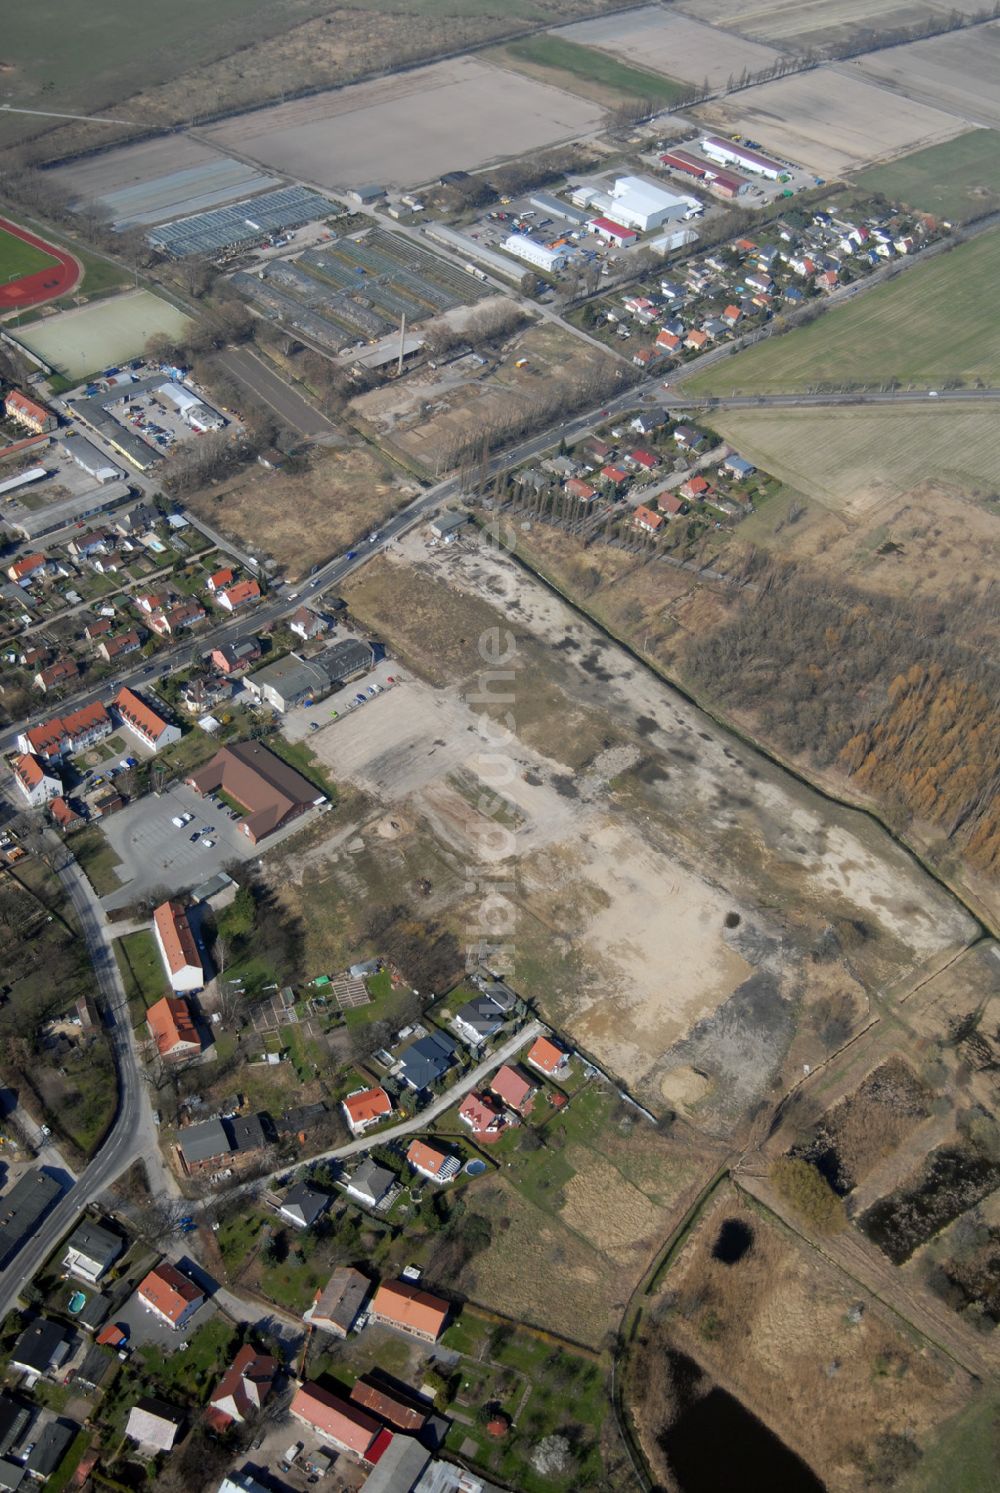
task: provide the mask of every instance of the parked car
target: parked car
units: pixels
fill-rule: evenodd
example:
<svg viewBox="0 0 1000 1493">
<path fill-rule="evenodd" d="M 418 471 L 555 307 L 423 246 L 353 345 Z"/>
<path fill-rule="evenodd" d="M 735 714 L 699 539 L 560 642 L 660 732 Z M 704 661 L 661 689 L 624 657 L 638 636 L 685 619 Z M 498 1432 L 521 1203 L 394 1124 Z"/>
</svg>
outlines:
<svg viewBox="0 0 1000 1493">
<path fill-rule="evenodd" d="M 189 836 L 190 841 L 193 843 L 198 841 L 200 837 L 200 833 L 196 831 Z"/>
<path fill-rule="evenodd" d="M 210 849 L 215 847 L 216 842 L 212 839 L 204 836 L 201 840 L 202 847 Z"/>
</svg>

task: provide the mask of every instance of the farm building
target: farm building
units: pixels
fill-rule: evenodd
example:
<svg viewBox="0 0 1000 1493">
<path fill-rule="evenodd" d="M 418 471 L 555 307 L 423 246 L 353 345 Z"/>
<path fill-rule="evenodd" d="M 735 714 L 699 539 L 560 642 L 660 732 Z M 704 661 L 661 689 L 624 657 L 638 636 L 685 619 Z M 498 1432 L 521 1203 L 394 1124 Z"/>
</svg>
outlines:
<svg viewBox="0 0 1000 1493">
<path fill-rule="evenodd" d="M 786 168 L 776 161 L 763 155 L 755 150 L 715 136 L 705 136 L 699 142 L 701 150 L 710 158 L 724 165 L 733 164 L 743 169 L 771 180 L 776 180 L 786 172 Z"/>
</svg>

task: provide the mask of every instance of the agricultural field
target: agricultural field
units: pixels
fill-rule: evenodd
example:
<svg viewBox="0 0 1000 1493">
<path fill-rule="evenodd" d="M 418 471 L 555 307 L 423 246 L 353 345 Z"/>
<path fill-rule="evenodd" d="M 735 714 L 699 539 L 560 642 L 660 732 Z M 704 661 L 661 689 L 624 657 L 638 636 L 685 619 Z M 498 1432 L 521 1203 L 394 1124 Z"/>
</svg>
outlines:
<svg viewBox="0 0 1000 1493">
<path fill-rule="evenodd" d="M 711 88 L 724 87 L 730 78 L 737 78 L 746 70 L 752 74 L 772 64 L 778 55 L 773 49 L 694 21 L 673 7 L 645 6 L 623 14 L 582 22 L 561 29 L 551 38 L 594 50 L 596 57 L 609 54 L 692 86 L 701 86 L 706 80 Z"/>
<path fill-rule="evenodd" d="M 655 1109 L 669 1104 L 724 1134 L 770 1085 L 794 1042 L 797 1063 L 820 1060 L 828 1023 L 812 1019 L 813 1006 L 836 996 L 847 1031 L 867 1016 L 870 982 L 902 978 L 947 945 L 964 943 L 968 925 L 864 820 L 834 813 L 733 742 L 502 558 L 466 545 L 434 551 L 417 534 L 349 580 L 343 592 L 354 615 L 388 643 L 405 681 L 351 716 L 327 722 L 309 738 L 317 757 L 368 809 L 355 811 L 353 840 L 340 828 L 265 862 L 275 893 L 304 932 L 311 968 L 321 947 L 330 968 L 336 951 L 322 945 L 324 921 L 340 939 L 367 941 L 382 916 L 436 930 L 455 971 L 469 942 L 491 937 L 473 867 L 487 864 L 500 822 L 516 849 L 516 875 L 500 900 L 518 987 Z M 497 791 L 491 816 L 490 769 L 477 742 L 478 718 L 466 697 L 477 679 L 477 640 L 517 619 L 516 766 Z M 837 954 L 816 963 L 805 954 L 832 919 L 860 917 L 872 935 L 851 948 L 850 971 Z M 781 937 L 768 909 L 777 899 L 784 908 Z M 647 916 L 650 897 L 662 898 L 654 923 Z"/>
<path fill-rule="evenodd" d="M 17 329 L 17 340 L 58 373 L 75 382 L 106 367 L 126 361 L 141 355 L 149 338 L 158 333 L 176 337 L 183 335 L 191 319 L 157 295 L 145 290 L 135 291 L 58 314 Z"/>
<path fill-rule="evenodd" d="M 648 100 L 660 106 L 670 106 L 683 97 L 685 90 L 683 85 L 659 73 L 623 63 L 616 58 L 575 42 L 564 35 L 555 34 L 531 37 L 513 42 L 492 54 L 497 60 L 540 80 L 611 107 L 625 99 Z"/>
<path fill-rule="evenodd" d="M 421 369 L 415 375 L 354 399 L 349 409 L 360 424 L 430 475 L 439 475 L 457 460 L 462 448 L 486 427 L 503 424 L 529 411 L 536 396 L 562 386 L 568 393 L 588 378 L 607 373 L 616 366 L 611 355 L 558 326 L 549 323 L 532 326 L 508 343 L 495 368 L 470 367 L 463 360 L 437 369 Z M 514 365 L 524 357 L 528 364 L 520 369 Z"/>
<path fill-rule="evenodd" d="M 996 210 L 1000 204 L 1000 132 L 977 128 L 942 144 L 901 157 L 890 163 L 871 168 L 854 178 L 855 185 L 866 194 L 881 194 L 892 202 L 954 222 L 962 222 Z"/>
<path fill-rule="evenodd" d="M 911 403 L 887 406 L 817 409 L 721 410 L 713 415 L 714 428 L 760 468 L 774 473 L 794 489 L 851 520 L 864 520 L 884 504 L 926 483 L 962 496 L 984 501 L 1000 487 L 1000 433 L 989 407 L 928 405 L 926 409 Z M 978 545 L 990 528 L 969 515 L 971 540 Z M 766 527 L 771 514 L 761 513 L 761 525 Z"/>
<path fill-rule="evenodd" d="M 599 125 L 602 112 L 589 101 L 467 56 L 233 118 L 204 130 L 204 138 L 224 151 L 231 145 L 264 166 L 334 190 L 373 181 L 405 187 L 432 181 L 448 170 L 471 170 L 498 159 L 515 156 L 586 133 Z M 442 117 L 448 119 L 448 131 L 441 130 Z"/>
<path fill-rule="evenodd" d="M 279 5 L 247 7 L 243 0 L 221 0 L 208 20 L 189 0 L 138 29 L 122 0 L 114 0 L 65 27 L 59 0 L 48 0 L 36 10 L 22 15 L 5 32 L 5 72 L 0 100 L 21 107 L 103 115 L 100 127 L 74 121 L 54 126 L 47 120 L 5 113 L 0 121 L 0 146 L 45 134 L 38 148 L 48 160 L 126 140 L 156 125 L 165 126 L 251 106 L 308 87 L 341 85 L 424 58 L 450 53 L 513 32 L 532 22 L 554 25 L 602 10 L 605 0 L 494 0 L 486 7 L 478 0 L 365 0 L 363 7 L 336 9 L 315 0 L 282 0 Z M 183 48 L 172 44 L 183 33 Z"/>
<path fill-rule="evenodd" d="M 701 105 L 695 112 L 702 125 L 727 135 L 737 133 L 760 140 L 765 150 L 805 167 L 827 179 L 845 176 L 863 166 L 948 139 L 965 129 L 965 122 L 952 114 L 903 98 L 859 77 L 822 67 L 746 89 L 722 101 Z"/>
<path fill-rule="evenodd" d="M 291 581 L 297 580 L 319 562 L 341 552 L 381 523 L 414 494 L 413 484 L 402 484 L 389 468 L 367 445 L 318 447 L 308 455 L 306 471 L 252 471 L 212 489 L 193 495 L 187 502 L 196 515 L 240 541 L 252 536 L 255 547 L 274 558 Z"/>
<path fill-rule="evenodd" d="M 1000 23 L 994 22 L 870 54 L 852 64 L 863 74 L 908 99 L 942 108 L 973 123 L 1000 125 L 1000 96 L 996 84 L 1000 68 Z"/>
<path fill-rule="evenodd" d="M 1000 372 L 1000 350 L 988 304 L 989 289 L 1000 271 L 1000 232 L 992 230 L 855 297 L 849 304 L 835 308 L 805 327 L 771 339 L 694 376 L 684 386 L 691 393 L 777 393 L 848 384 L 875 386 L 890 380 L 932 388 L 949 379 L 992 381 Z"/>
<path fill-rule="evenodd" d="M 682 9 L 688 14 L 718 27 L 770 42 L 794 54 L 810 49 L 821 50 L 832 43 L 840 44 L 875 30 L 885 31 L 933 21 L 947 21 L 955 11 L 962 15 L 974 14 L 983 9 L 982 0 L 909 0 L 833 0 L 821 6 L 809 0 L 735 0 L 682 0 Z"/>
<path fill-rule="evenodd" d="M 625 1380 L 626 1401 L 638 1424 L 643 1445 L 662 1479 L 688 1465 L 697 1426 L 701 1455 L 721 1437 L 730 1456 L 735 1440 L 754 1445 L 757 1470 L 773 1461 L 774 1487 L 849 1493 L 860 1487 L 894 1487 L 896 1475 L 918 1459 L 898 1441 L 912 1441 L 918 1452 L 974 1394 L 972 1379 L 945 1354 L 915 1333 L 739 1187 L 723 1183 L 644 1305 Z M 689 1486 L 700 1489 L 716 1485 L 696 1478 Z M 785 1467 L 787 1456 L 802 1460 Z"/>
</svg>

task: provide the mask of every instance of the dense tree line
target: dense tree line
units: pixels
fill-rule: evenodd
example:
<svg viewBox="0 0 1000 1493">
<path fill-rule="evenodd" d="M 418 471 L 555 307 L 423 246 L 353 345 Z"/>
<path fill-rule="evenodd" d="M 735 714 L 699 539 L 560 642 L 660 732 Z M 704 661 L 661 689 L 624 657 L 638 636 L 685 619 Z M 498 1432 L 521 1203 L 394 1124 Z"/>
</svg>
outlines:
<svg viewBox="0 0 1000 1493">
<path fill-rule="evenodd" d="M 696 690 L 725 707 L 750 713 L 760 733 L 784 751 L 845 772 L 857 787 L 877 797 L 892 824 L 905 829 L 914 819 L 933 826 L 972 865 L 985 872 L 1000 870 L 1000 769 L 995 748 L 1000 736 L 1000 688 L 992 662 L 968 640 L 993 636 L 1000 621 L 1000 596 L 955 595 L 947 608 L 934 601 L 893 598 L 862 592 L 843 583 L 832 589 L 788 565 L 751 555 L 743 575 L 756 577 L 756 589 L 748 589 L 725 623 L 689 647 L 683 664 L 686 678 Z"/>
</svg>

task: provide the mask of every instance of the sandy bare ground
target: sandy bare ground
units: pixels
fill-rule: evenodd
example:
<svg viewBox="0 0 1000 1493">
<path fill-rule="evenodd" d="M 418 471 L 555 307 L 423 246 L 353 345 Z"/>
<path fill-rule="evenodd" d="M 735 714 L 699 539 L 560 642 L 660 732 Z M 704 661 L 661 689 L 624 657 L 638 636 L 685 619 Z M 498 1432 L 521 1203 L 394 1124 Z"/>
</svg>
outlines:
<svg viewBox="0 0 1000 1493">
<path fill-rule="evenodd" d="M 904 46 L 887 49 L 862 58 L 855 64 L 860 72 L 877 82 L 884 81 L 909 99 L 946 109 L 976 124 L 1000 125 L 1000 24 L 995 22 Z"/>
<path fill-rule="evenodd" d="M 493 161 L 585 134 L 598 126 L 603 113 L 595 104 L 552 87 L 465 57 L 374 82 L 356 85 L 225 121 L 204 132 L 204 137 L 224 150 L 230 147 L 268 166 L 332 190 L 373 181 L 405 187 L 436 179 L 444 171 L 479 167 Z"/>
<path fill-rule="evenodd" d="M 845 174 L 862 165 L 887 159 L 946 140 L 967 127 L 965 120 L 889 92 L 839 69 L 820 68 L 748 89 L 719 104 L 708 104 L 694 111 L 704 124 L 726 134 L 739 132 L 761 140 L 763 147 L 829 178 Z"/>
<path fill-rule="evenodd" d="M 628 13 L 581 22 L 560 29 L 554 34 L 568 41 L 601 49 L 680 81 L 696 85 L 707 79 L 710 87 L 724 86 L 730 77 L 739 77 L 745 68 L 752 74 L 771 64 L 779 54 L 772 48 L 712 28 L 677 12 L 656 6 L 649 6 Z"/>
<path fill-rule="evenodd" d="M 809 1025 L 797 1032 L 793 1003 L 849 989 L 858 1020 L 867 1016 L 867 993 L 968 941 L 973 931 L 966 917 L 865 819 L 835 809 L 734 743 L 507 560 L 469 542 L 433 551 L 415 534 L 344 588 L 353 611 L 377 628 L 405 665 L 406 683 L 310 736 L 310 744 L 340 780 L 351 783 L 380 807 L 358 842 L 392 840 L 394 854 L 452 868 L 448 898 L 430 908 L 468 944 L 491 907 L 512 932 L 512 976 L 549 1017 L 656 1106 L 669 1102 L 724 1126 L 764 1093 L 785 1063 L 820 1062 L 826 1049 Z M 525 662 L 513 685 L 513 736 L 499 750 L 481 737 L 504 710 L 478 715 L 477 638 L 493 626 L 510 626 Z M 840 920 L 864 922 L 870 936 L 846 961 L 816 962 L 807 954 L 811 942 Z"/>
</svg>

